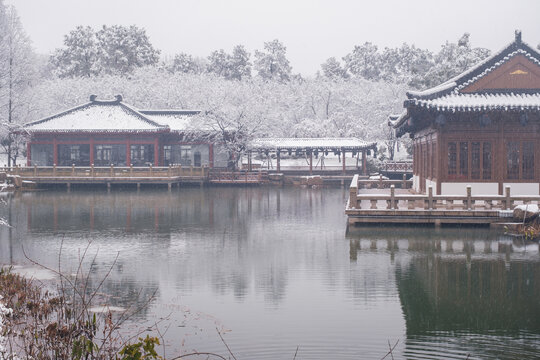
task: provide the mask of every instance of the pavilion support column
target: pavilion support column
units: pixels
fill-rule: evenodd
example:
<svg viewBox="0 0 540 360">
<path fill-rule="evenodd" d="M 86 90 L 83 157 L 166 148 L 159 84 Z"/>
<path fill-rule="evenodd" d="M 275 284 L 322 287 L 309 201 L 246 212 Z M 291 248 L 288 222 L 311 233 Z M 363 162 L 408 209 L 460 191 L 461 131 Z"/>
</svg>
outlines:
<svg viewBox="0 0 540 360">
<path fill-rule="evenodd" d="M 31 142 L 28 142 L 27 145 L 27 166 L 31 166 Z"/>
<path fill-rule="evenodd" d="M 367 163 L 366 150 L 362 150 L 362 173 L 363 175 L 367 175 Z"/>
<path fill-rule="evenodd" d="M 276 155 L 277 167 L 277 171 L 279 174 L 280 170 L 280 150 L 277 150 Z"/>
<path fill-rule="evenodd" d="M 312 175 L 313 165 L 313 152 L 311 149 L 309 155 L 310 155 L 309 168 L 309 174 Z"/>
<path fill-rule="evenodd" d="M 342 148 L 342 173 L 345 174 L 346 172 L 346 157 L 345 148 Z"/>
<path fill-rule="evenodd" d="M 156 137 L 154 140 L 154 166 L 158 167 L 159 165 L 159 138 Z"/>
<path fill-rule="evenodd" d="M 129 137 L 127 138 L 126 147 L 126 165 L 127 167 L 131 166 L 131 142 Z"/>
<path fill-rule="evenodd" d="M 93 166 L 94 162 L 94 151 L 95 153 L 94 144 L 94 139 L 91 135 L 89 143 L 90 151 L 90 166 Z"/>
<path fill-rule="evenodd" d="M 53 165 L 58 165 L 58 146 L 56 136 L 53 140 Z"/>
</svg>

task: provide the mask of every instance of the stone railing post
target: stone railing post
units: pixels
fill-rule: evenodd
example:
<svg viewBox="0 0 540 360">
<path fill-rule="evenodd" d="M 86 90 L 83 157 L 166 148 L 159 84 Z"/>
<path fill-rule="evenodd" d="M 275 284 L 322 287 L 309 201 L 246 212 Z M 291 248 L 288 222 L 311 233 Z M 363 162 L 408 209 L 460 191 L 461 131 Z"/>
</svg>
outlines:
<svg viewBox="0 0 540 360">
<path fill-rule="evenodd" d="M 37 177 L 37 165 L 34 165 L 34 177 Z"/>
<path fill-rule="evenodd" d="M 357 198 L 358 190 L 358 175 L 354 175 L 353 179 L 352 179 L 349 191 L 349 207 L 352 208 L 357 208 L 359 206 Z"/>
<path fill-rule="evenodd" d="M 110 164 L 110 177 L 114 177 L 114 164 Z"/>
<path fill-rule="evenodd" d="M 53 176 L 56 176 L 56 164 L 53 164 Z"/>
<path fill-rule="evenodd" d="M 397 203 L 395 199 L 395 185 L 391 185 L 390 188 L 390 209 L 397 209 Z"/>
<path fill-rule="evenodd" d="M 75 164 L 72 164 L 72 176 L 75 176 Z"/>
<path fill-rule="evenodd" d="M 472 210 L 472 190 L 471 185 L 467 185 L 466 189 L 467 203 L 466 209 L 468 210 Z"/>
<path fill-rule="evenodd" d="M 383 189 L 383 183 L 382 174 L 380 174 L 379 181 L 379 189 Z"/>
<path fill-rule="evenodd" d="M 406 175 L 407 174 L 403 174 L 402 181 L 402 189 L 406 189 L 407 188 Z"/>
<path fill-rule="evenodd" d="M 505 210 L 510 210 L 512 207 L 511 195 L 511 191 L 510 186 L 506 186 L 505 189 Z"/>
</svg>

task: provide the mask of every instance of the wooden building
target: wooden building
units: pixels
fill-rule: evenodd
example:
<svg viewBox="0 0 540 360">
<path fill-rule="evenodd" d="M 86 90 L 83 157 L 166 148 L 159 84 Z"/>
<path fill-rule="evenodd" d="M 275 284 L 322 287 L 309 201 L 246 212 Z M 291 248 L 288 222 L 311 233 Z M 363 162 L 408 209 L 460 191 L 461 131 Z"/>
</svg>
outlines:
<svg viewBox="0 0 540 360">
<path fill-rule="evenodd" d="M 200 112 L 188 110 L 139 110 L 125 103 L 119 94 L 114 100 L 99 100 L 92 94 L 90 102 L 40 120 L 26 124 L 24 128 L 31 135 L 27 145 L 27 166 L 38 166 L 111 166 L 142 166 L 146 165 L 161 166 L 176 164 L 190 166 L 227 167 L 228 154 L 217 144 L 210 141 L 211 137 L 204 129 L 192 129 L 192 119 Z"/>
<path fill-rule="evenodd" d="M 409 91 L 404 104 L 405 109 L 402 114 L 391 118 L 390 125 L 394 127 L 397 137 L 409 132 L 414 144 L 414 159 L 413 186 L 416 191 L 425 193 L 431 185 L 435 194 L 445 195 L 466 193 L 466 186 L 471 185 L 472 193 L 478 195 L 503 194 L 504 188 L 510 185 L 512 194 L 535 195 L 540 194 L 540 53 L 521 41 L 521 32 L 516 31 L 515 40 L 506 47 L 470 69 L 438 86 L 424 91 Z"/>
</svg>

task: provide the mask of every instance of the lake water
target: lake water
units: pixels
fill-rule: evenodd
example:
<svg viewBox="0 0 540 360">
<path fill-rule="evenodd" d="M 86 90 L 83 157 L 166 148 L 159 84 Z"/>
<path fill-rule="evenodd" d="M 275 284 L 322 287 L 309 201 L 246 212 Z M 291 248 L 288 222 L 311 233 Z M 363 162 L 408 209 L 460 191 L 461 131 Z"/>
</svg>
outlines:
<svg viewBox="0 0 540 360">
<path fill-rule="evenodd" d="M 178 190 L 105 191 L 53 191 L 19 194 L 8 198 L 0 211 L 14 226 L 11 230 L 2 228 L 0 240 L 0 263 L 24 265 L 29 263 L 24 255 L 50 267 L 58 268 L 59 258 L 63 272 L 75 272 L 79 258 L 90 242 L 84 262 L 89 269 L 91 284 L 97 284 L 116 263 L 103 288 L 113 306 L 140 306 L 154 293 L 155 297 L 135 318 L 136 324 L 125 324 L 126 329 L 149 326 L 160 320 L 159 326 L 168 344 L 167 353 L 169 357 L 194 350 L 214 352 L 228 356 L 227 350 L 218 335 L 219 331 L 237 359 L 293 359 L 297 350 L 296 359 L 381 359 L 397 341 L 393 357 L 413 359 L 536 359 L 540 357 L 540 257 L 537 245 L 509 239 L 498 232 L 474 228 L 450 228 L 364 227 L 347 230 L 344 209 L 347 190 L 339 188 L 307 189 L 298 187 L 223 188 L 182 188 Z"/>
</svg>

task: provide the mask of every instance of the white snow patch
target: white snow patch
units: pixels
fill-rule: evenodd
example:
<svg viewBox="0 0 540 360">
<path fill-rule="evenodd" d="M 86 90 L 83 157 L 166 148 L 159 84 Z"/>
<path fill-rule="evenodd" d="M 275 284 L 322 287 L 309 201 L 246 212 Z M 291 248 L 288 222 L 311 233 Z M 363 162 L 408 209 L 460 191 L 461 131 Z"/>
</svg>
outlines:
<svg viewBox="0 0 540 360">
<path fill-rule="evenodd" d="M 123 312 L 127 309 L 121 307 L 113 306 L 109 306 L 103 305 L 101 306 L 97 306 L 89 308 L 89 311 L 95 313 L 108 313 L 109 311 L 112 312 Z"/>
<path fill-rule="evenodd" d="M 18 274 L 26 278 L 44 281 L 47 280 L 52 280 L 56 279 L 56 275 L 53 271 L 37 267 L 17 266 L 13 266 L 12 271 L 13 273 Z"/>
<path fill-rule="evenodd" d="M 8 308 L 3 304 L 2 300 L 2 296 L 0 296 L 0 359 L 7 359 L 8 355 L 6 347 L 6 338 L 1 335 L 3 332 L 4 322 L 5 316 L 9 316 L 12 312 L 12 309 Z"/>
</svg>

